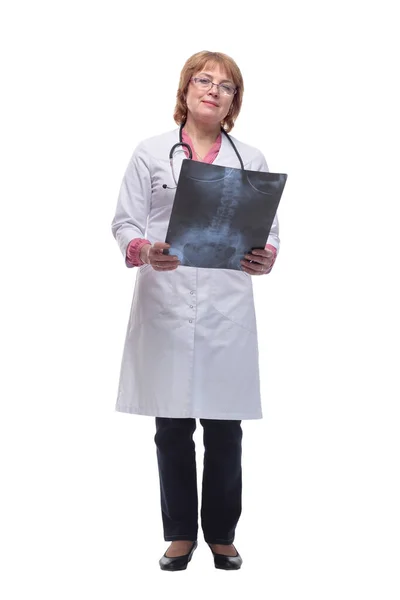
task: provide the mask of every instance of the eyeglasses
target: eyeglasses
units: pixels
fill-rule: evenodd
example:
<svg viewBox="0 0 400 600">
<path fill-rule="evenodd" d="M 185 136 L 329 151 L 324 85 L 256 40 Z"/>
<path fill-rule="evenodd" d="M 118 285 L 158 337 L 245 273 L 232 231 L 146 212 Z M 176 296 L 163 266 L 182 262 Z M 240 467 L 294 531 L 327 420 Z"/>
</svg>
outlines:
<svg viewBox="0 0 400 600">
<path fill-rule="evenodd" d="M 192 77 L 191 80 L 199 89 L 208 90 L 212 88 L 212 86 L 216 86 L 222 95 L 231 96 L 237 93 L 237 89 L 225 83 L 219 84 L 213 83 L 209 78 L 205 77 Z"/>
</svg>

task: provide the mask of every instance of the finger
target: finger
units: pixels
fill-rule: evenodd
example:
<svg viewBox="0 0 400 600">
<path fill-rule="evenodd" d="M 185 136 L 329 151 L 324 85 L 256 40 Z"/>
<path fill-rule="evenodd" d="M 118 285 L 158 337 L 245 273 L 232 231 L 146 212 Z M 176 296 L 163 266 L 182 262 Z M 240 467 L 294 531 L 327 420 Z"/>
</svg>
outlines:
<svg viewBox="0 0 400 600">
<path fill-rule="evenodd" d="M 246 254 L 245 257 L 246 261 L 253 264 L 263 264 L 263 259 L 261 258 L 257 258 L 253 255 Z"/>
<path fill-rule="evenodd" d="M 182 263 L 174 261 L 175 262 L 164 262 L 154 261 L 150 264 L 154 267 L 164 270 L 173 269 L 177 268 L 178 265 Z"/>
<path fill-rule="evenodd" d="M 164 268 L 166 267 L 160 267 L 153 265 L 152 266 L 152 267 L 155 271 L 160 272 L 168 272 L 174 270 L 175 270 L 179 267 L 177 265 L 172 267 Z"/>
<path fill-rule="evenodd" d="M 156 251 L 154 252 L 150 252 L 149 254 L 150 260 L 160 262 L 170 262 L 174 263 L 179 260 L 178 256 L 174 255 L 164 255 L 161 251 L 160 253 Z"/>
<path fill-rule="evenodd" d="M 265 270 L 261 265 L 256 266 L 254 265 L 248 265 L 250 264 L 246 262 L 248 261 L 241 261 L 242 269 L 246 271 L 247 273 L 257 275 L 261 274 L 266 271 Z"/>
<path fill-rule="evenodd" d="M 267 253 L 269 251 L 265 251 L 265 252 L 261 250 L 256 253 L 254 252 L 245 254 L 245 257 L 251 260 L 261 262 L 266 259 L 268 259 L 272 258 L 272 255 Z"/>
<path fill-rule="evenodd" d="M 242 266 L 242 270 L 248 274 L 254 276 L 259 276 L 264 274 L 264 272 L 258 271 L 253 270 L 253 269 Z"/>
<path fill-rule="evenodd" d="M 152 247 L 156 249 L 165 249 L 170 247 L 170 244 L 169 244 L 165 242 L 155 242 Z"/>
<path fill-rule="evenodd" d="M 173 267 L 159 267 L 156 265 L 152 265 L 153 269 L 162 273 L 165 271 L 173 271 L 178 268 L 178 265 L 176 265 Z"/>
<path fill-rule="evenodd" d="M 268 261 L 261 263 L 251 262 L 244 260 L 239 261 L 241 262 L 242 266 L 246 267 L 246 269 L 250 270 L 254 273 L 260 274 L 264 273 L 270 269 L 271 265 L 270 261 Z"/>
<path fill-rule="evenodd" d="M 272 258 L 274 255 L 273 251 L 272 251 L 269 249 L 255 249 L 253 250 L 252 251 L 252 255 L 256 255 L 261 256 L 268 258 Z"/>
<path fill-rule="evenodd" d="M 271 259 L 262 257 L 256 258 L 255 256 L 249 255 L 245 255 L 245 259 L 247 259 L 248 266 L 250 265 L 248 264 L 258 265 L 262 265 L 262 266 L 266 267 L 271 263 Z"/>
</svg>

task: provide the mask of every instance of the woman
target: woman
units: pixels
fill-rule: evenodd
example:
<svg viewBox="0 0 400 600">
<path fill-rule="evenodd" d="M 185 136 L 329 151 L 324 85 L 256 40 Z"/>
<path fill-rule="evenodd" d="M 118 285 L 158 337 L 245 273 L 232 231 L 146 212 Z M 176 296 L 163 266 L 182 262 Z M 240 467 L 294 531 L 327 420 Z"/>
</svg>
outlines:
<svg viewBox="0 0 400 600">
<path fill-rule="evenodd" d="M 154 416 L 156 421 L 155 439 L 159 471 L 164 540 L 172 542 L 159 563 L 163 570 L 181 570 L 186 568 L 197 545 L 198 515 L 195 451 L 193 439 L 197 417 L 203 427 L 205 452 L 202 490 L 201 523 L 205 540 L 212 550 L 215 567 L 230 570 L 241 568 L 242 560 L 234 545 L 235 529 L 241 513 L 242 472 L 241 467 L 242 420 L 262 418 L 260 395 L 256 324 L 251 277 L 270 273 L 279 249 L 278 222 L 275 217 L 265 249 L 254 250 L 241 260 L 242 270 L 181 267 L 177 256 L 163 254 L 169 245 L 164 243 L 175 193 L 174 181 L 169 162 L 170 148 L 180 140 L 191 147 L 194 160 L 238 168 L 238 158 L 226 134 L 231 130 L 240 111 L 243 93 L 243 81 L 239 68 L 231 58 L 223 54 L 203 51 L 189 57 L 181 73 L 174 118 L 180 129 L 142 141 L 135 150 L 122 183 L 112 230 L 128 267 L 139 266 L 125 342 L 116 407 L 117 411 Z M 231 137 L 243 161 L 245 170 L 269 171 L 261 152 Z M 177 180 L 182 162 L 188 155 L 188 147 L 180 146 L 174 151 L 173 168 Z"/>
</svg>

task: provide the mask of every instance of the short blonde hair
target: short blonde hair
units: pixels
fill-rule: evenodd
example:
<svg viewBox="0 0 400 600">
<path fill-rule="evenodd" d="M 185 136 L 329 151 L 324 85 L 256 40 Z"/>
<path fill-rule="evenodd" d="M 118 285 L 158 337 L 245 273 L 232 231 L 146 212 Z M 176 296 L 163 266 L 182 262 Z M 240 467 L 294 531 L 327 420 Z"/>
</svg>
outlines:
<svg viewBox="0 0 400 600">
<path fill-rule="evenodd" d="M 201 51 L 190 57 L 186 62 L 181 72 L 175 108 L 173 118 L 179 126 L 187 120 L 187 111 L 186 96 L 189 83 L 194 74 L 203 70 L 206 64 L 222 66 L 234 83 L 237 91 L 233 98 L 232 104 L 227 115 L 221 123 L 221 125 L 227 133 L 231 131 L 238 116 L 241 108 L 244 89 L 242 75 L 239 68 L 233 59 L 225 54 L 217 52 Z"/>
</svg>

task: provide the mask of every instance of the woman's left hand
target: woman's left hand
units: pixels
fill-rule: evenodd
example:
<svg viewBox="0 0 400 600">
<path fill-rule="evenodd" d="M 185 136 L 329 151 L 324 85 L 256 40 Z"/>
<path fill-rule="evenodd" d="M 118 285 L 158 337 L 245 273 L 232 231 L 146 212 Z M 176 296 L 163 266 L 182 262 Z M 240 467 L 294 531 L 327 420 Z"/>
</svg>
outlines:
<svg viewBox="0 0 400 600">
<path fill-rule="evenodd" d="M 245 260 L 241 259 L 242 270 L 251 275 L 262 275 L 268 273 L 271 269 L 276 257 L 276 251 L 274 251 L 267 248 L 263 249 L 256 249 L 252 250 L 251 254 L 245 254 Z"/>
</svg>

